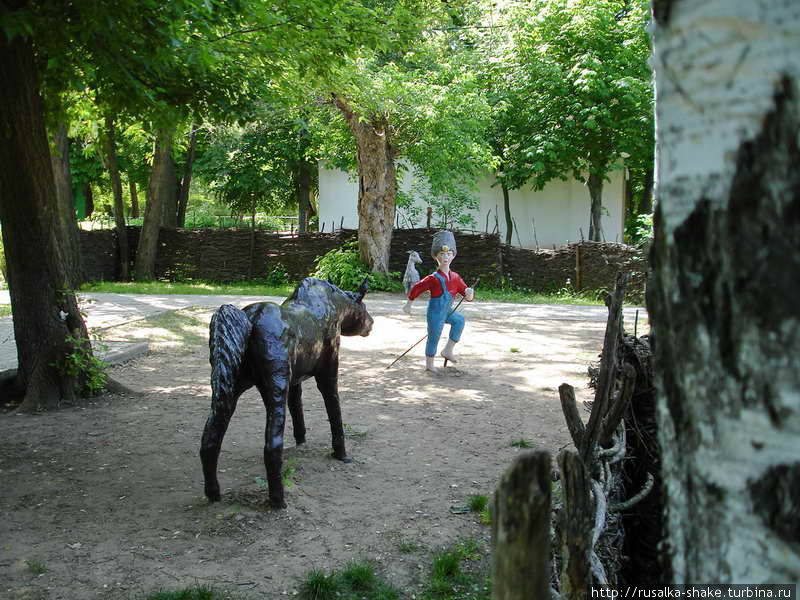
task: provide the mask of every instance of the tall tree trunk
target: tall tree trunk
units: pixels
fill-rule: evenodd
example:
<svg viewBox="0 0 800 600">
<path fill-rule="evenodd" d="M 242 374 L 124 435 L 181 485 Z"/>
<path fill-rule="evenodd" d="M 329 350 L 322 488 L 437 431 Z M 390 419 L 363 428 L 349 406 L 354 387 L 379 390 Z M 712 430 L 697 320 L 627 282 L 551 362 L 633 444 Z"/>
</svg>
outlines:
<svg viewBox="0 0 800 600">
<path fill-rule="evenodd" d="M 69 336 L 85 341 L 88 335 L 74 295 L 70 290 L 62 246 L 64 238 L 57 208 L 56 191 L 32 44 L 19 34 L 11 41 L 0 28 L 0 136 L 0 221 L 5 249 L 18 359 L 17 387 L 26 390 L 21 410 L 55 407 L 63 400 L 71 401 L 75 398 L 78 382 L 59 368 L 73 350 L 67 340 Z M 86 341 L 84 351 L 91 355 L 91 348 Z"/>
<path fill-rule="evenodd" d="M 602 217 L 602 202 L 603 178 L 592 173 L 588 176 L 587 185 L 589 189 L 591 202 L 590 213 L 589 236 L 589 241 L 602 241 L 603 236 L 601 219 Z"/>
<path fill-rule="evenodd" d="M 381 116 L 370 121 L 355 113 L 346 101 L 336 95 L 335 102 L 345 118 L 356 141 L 359 181 L 358 213 L 359 217 L 358 235 L 360 257 L 372 272 L 388 274 L 389 253 L 396 211 L 396 195 L 397 187 L 395 162 L 397 152 L 391 144 L 388 121 Z"/>
<path fill-rule="evenodd" d="M 187 150 L 186 161 L 184 165 L 183 174 L 179 187 L 179 192 L 177 206 L 177 227 L 184 227 L 185 223 L 185 219 L 189 196 L 191 181 L 193 173 L 193 164 L 195 156 L 197 131 L 193 122 L 190 129 L 189 144 Z"/>
<path fill-rule="evenodd" d="M 129 186 L 131 203 L 131 207 L 130 214 L 131 218 L 139 218 L 139 208 L 137 186 L 135 181 L 131 178 L 129 181 Z"/>
<path fill-rule="evenodd" d="M 83 265 L 81 253 L 79 231 L 76 214 L 69 160 L 69 142 L 66 123 L 59 123 L 52 134 L 53 144 L 53 150 L 51 158 L 56 189 L 57 207 L 57 214 L 60 221 L 60 229 L 63 235 L 63 253 L 69 289 L 77 289 L 84 280 Z"/>
<path fill-rule="evenodd" d="M 504 208 L 506 223 L 506 244 L 511 246 L 513 231 L 514 228 L 510 206 L 509 191 L 507 186 L 504 181 L 501 185 L 504 203 Z"/>
<path fill-rule="evenodd" d="M 165 199 L 175 198 L 174 177 L 174 171 L 172 167 L 172 143 L 175 130 L 175 125 L 168 125 L 159 127 L 156 137 L 153 162 L 148 189 L 148 200 L 145 210 L 143 224 L 137 249 L 135 265 L 135 278 L 139 281 L 147 281 L 155 279 L 155 266 L 158 248 L 158 238 L 161 225 L 162 209 Z"/>
<path fill-rule="evenodd" d="M 657 98 L 657 201 L 652 278 L 648 288 L 648 308 L 655 338 L 660 446 L 662 458 L 671 582 L 763 583 L 800 581 L 800 328 L 800 169 L 800 88 L 800 11 L 793 0 L 762 4 L 727 0 L 661 1 L 652 3 L 656 25 L 653 34 Z"/>
<path fill-rule="evenodd" d="M 298 232 L 302 233 L 308 231 L 308 222 L 311 205 L 310 195 L 311 193 L 312 171 L 313 166 L 308 160 L 302 160 L 298 162 L 298 167 L 296 182 L 296 190 L 298 205 Z"/>
<path fill-rule="evenodd" d="M 168 227 L 177 227 L 179 184 L 176 173 L 176 166 L 171 146 L 175 132 L 174 127 L 170 135 L 170 147 L 164 149 L 165 151 L 159 154 L 159 159 L 162 164 L 158 167 L 161 179 L 160 188 L 163 194 L 161 200 L 161 225 Z"/>
<path fill-rule="evenodd" d="M 645 172 L 642 196 L 639 204 L 638 211 L 638 215 L 649 214 L 653 213 L 653 199 L 654 177 L 654 172 L 653 168 L 648 168 Z"/>
<path fill-rule="evenodd" d="M 84 186 L 85 209 L 86 217 L 87 219 L 92 215 L 94 211 L 93 192 L 91 184 L 87 182 Z"/>
<path fill-rule="evenodd" d="M 117 159 L 115 126 L 112 116 L 105 115 L 105 129 L 103 137 L 103 149 L 105 156 L 105 161 L 111 183 L 114 201 L 114 214 L 119 254 L 119 273 L 122 281 L 127 281 L 129 277 L 129 254 L 124 204 L 122 193 L 122 184 Z"/>
</svg>

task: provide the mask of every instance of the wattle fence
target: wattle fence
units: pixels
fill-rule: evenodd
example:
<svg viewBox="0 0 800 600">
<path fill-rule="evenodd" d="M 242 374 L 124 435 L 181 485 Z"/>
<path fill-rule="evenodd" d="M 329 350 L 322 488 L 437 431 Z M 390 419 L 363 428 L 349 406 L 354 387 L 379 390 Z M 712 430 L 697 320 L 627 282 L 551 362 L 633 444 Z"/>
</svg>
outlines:
<svg viewBox="0 0 800 600">
<path fill-rule="evenodd" d="M 576 290 L 612 290 L 616 274 L 620 269 L 629 272 L 628 299 L 638 301 L 643 299 L 648 259 L 640 249 L 617 243 L 578 242 L 553 249 L 531 250 L 501 244 L 498 234 L 472 234 L 456 232 L 457 256 L 453 266 L 469 283 L 480 277 L 484 285 L 498 286 L 509 279 L 516 285 L 535 291 L 554 291 L 568 286 Z M 229 282 L 265 277 L 276 268 L 283 270 L 294 280 L 299 280 L 314 271 L 316 258 L 356 238 L 355 230 L 341 230 L 331 233 L 288 234 L 248 229 L 201 229 L 197 230 L 161 228 L 156 267 L 156 277 L 173 280 L 190 279 Z M 116 230 L 81 231 L 81 246 L 87 280 L 118 280 Z M 395 229 L 390 252 L 390 270 L 402 273 L 406 266 L 408 250 L 416 250 L 424 260 L 417 268 L 422 276 L 433 271 L 435 264 L 430 255 L 430 246 L 434 229 Z M 141 227 L 129 226 L 126 231 L 133 261 Z"/>
</svg>

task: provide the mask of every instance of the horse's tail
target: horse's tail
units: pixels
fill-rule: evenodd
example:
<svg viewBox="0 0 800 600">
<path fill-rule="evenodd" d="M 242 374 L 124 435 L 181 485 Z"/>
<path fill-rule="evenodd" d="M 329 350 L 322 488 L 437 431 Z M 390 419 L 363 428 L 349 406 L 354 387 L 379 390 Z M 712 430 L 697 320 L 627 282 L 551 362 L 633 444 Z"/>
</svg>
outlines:
<svg viewBox="0 0 800 600">
<path fill-rule="evenodd" d="M 233 394 L 240 376 L 248 340 L 252 326 L 245 312 L 230 304 L 225 304 L 215 311 L 211 319 L 209 337 L 210 362 L 212 369 L 211 377 L 212 397 L 212 404 L 224 398 L 230 398 Z"/>
</svg>

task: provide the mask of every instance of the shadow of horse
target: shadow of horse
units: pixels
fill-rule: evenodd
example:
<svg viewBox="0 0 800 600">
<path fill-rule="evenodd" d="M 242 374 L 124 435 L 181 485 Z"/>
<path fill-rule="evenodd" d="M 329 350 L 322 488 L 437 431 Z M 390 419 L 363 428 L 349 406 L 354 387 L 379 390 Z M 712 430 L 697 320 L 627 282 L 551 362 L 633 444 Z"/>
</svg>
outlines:
<svg viewBox="0 0 800 600">
<path fill-rule="evenodd" d="M 324 280 L 308 278 L 300 283 L 291 296 L 280 305 L 269 302 L 255 303 L 240 309 L 227 303 L 216 310 L 211 320 L 209 337 L 212 397 L 211 408 L 203 433 L 200 452 L 205 482 L 205 494 L 211 502 L 221 500 L 217 474 L 218 460 L 223 439 L 240 395 L 255 384 L 266 408 L 266 421 L 264 455 L 270 505 L 279 508 L 286 508 L 282 478 L 282 455 L 287 401 L 293 424 L 294 437 L 297 444 L 304 443 L 306 434 L 302 404 L 302 381 L 313 376 L 323 399 L 330 424 L 334 457 L 345 462 L 352 462 L 346 453 L 338 390 L 338 372 L 340 336 L 368 336 L 374 321 L 362 302 L 368 288 L 366 278 L 356 293 L 344 291 Z"/>
</svg>

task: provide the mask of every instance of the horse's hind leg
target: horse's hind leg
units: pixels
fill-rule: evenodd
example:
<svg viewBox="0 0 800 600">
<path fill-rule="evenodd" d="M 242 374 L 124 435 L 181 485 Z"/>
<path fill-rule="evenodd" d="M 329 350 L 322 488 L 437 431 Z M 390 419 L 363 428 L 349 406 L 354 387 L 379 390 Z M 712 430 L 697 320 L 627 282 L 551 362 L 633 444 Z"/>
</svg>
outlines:
<svg viewBox="0 0 800 600">
<path fill-rule="evenodd" d="M 217 475 L 218 460 L 224 436 L 236 407 L 238 399 L 246 388 L 236 390 L 232 395 L 212 398 L 212 406 L 211 413 L 206 422 L 201 442 L 200 456 L 203 468 L 205 487 L 205 494 L 209 501 L 217 501 L 221 500 L 220 488 Z"/>
<path fill-rule="evenodd" d="M 293 427 L 293 433 L 296 445 L 303 444 L 306 440 L 306 429 L 304 421 L 304 417 L 302 401 L 302 385 L 299 383 L 289 388 L 288 402 L 289 410 L 291 415 Z"/>
<path fill-rule="evenodd" d="M 282 458 L 287 399 L 289 388 L 290 372 L 287 360 L 271 360 L 263 362 L 256 378 L 256 384 L 262 397 L 267 414 L 265 432 L 264 459 L 267 477 L 269 498 L 270 504 L 276 508 L 286 508 L 282 478 Z"/>
</svg>

